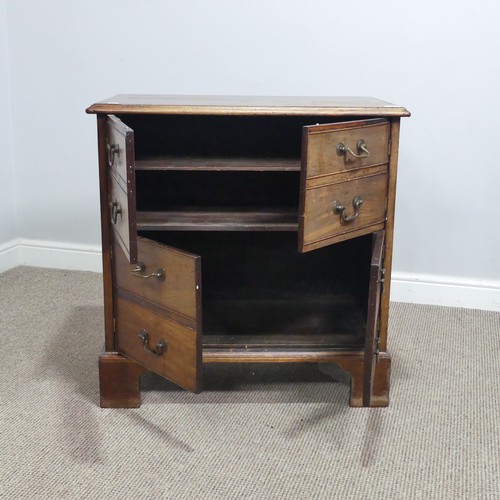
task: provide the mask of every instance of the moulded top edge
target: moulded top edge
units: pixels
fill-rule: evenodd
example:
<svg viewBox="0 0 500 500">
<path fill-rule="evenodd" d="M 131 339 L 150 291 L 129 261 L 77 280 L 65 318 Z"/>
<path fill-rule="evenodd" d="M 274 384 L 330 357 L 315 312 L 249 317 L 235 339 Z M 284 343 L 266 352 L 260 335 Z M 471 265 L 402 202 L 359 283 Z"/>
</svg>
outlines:
<svg viewBox="0 0 500 500">
<path fill-rule="evenodd" d="M 409 112 L 403 107 L 369 97 L 341 97 L 299 96 L 295 97 L 261 96 L 200 96 L 178 95 L 118 95 L 96 103 L 87 108 L 86 113 L 121 114 L 196 114 L 219 115 L 318 115 L 341 116 L 410 116 Z"/>
</svg>

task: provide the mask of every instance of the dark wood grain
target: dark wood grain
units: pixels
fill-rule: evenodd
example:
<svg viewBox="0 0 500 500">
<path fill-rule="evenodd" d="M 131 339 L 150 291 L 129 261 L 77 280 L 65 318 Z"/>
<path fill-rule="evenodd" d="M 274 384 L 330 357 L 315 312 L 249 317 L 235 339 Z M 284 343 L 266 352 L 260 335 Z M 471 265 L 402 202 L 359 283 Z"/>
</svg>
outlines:
<svg viewBox="0 0 500 500">
<path fill-rule="evenodd" d="M 201 303 L 198 297 L 201 289 L 201 257 L 143 238 L 138 238 L 138 262 L 144 265 L 144 272 L 133 272 L 137 265 L 131 265 L 119 245 L 114 245 L 114 258 L 113 262 L 114 284 L 118 289 L 127 291 L 145 300 L 158 304 L 164 308 L 163 314 L 182 323 L 192 326 L 196 320 Z M 159 269 L 163 269 L 165 278 L 162 280 L 155 277 L 147 278 L 139 277 L 154 273 Z"/>
<path fill-rule="evenodd" d="M 117 149 L 114 155 L 108 160 L 111 165 L 108 165 L 109 170 L 120 177 L 126 184 L 129 179 L 133 185 L 134 171 L 134 131 L 115 116 L 108 116 L 106 122 L 106 141 L 107 145 L 116 147 Z M 108 159 L 107 150 L 106 157 Z"/>
<path fill-rule="evenodd" d="M 115 352 L 104 352 L 99 359 L 100 406 L 104 408 L 139 408 L 141 403 L 140 392 L 140 375 L 145 371 L 143 367 Z"/>
<path fill-rule="evenodd" d="M 387 220 L 385 230 L 385 247 L 384 268 L 385 278 L 381 300 L 380 323 L 380 348 L 383 352 L 387 350 L 387 337 L 389 314 L 391 281 L 392 271 L 392 261 L 394 226 L 395 216 L 396 190 L 400 127 L 400 119 L 394 118 L 391 124 L 391 142 L 387 204 Z"/>
<path fill-rule="evenodd" d="M 193 392 L 201 392 L 202 374 L 201 366 L 202 358 L 202 352 L 199 332 L 169 319 L 150 310 L 116 296 L 115 301 L 116 329 L 116 343 L 118 351 L 148 369 Z M 165 352 L 158 356 L 153 355 L 145 350 L 138 334 L 143 330 L 147 331 L 149 338 L 149 344 L 153 350 L 161 340 L 166 340 L 167 346 Z"/>
<path fill-rule="evenodd" d="M 233 115 L 301 115 L 358 116 L 409 116 L 410 114 L 405 108 L 376 99 L 368 97 L 329 97 L 313 96 L 309 97 L 299 96 L 287 97 L 265 96 L 216 96 L 156 95 L 118 95 L 94 104 L 87 109 L 86 113 L 105 113 L 109 114 L 126 113 L 157 114 L 190 114 Z"/>
<path fill-rule="evenodd" d="M 379 322 L 380 302 L 381 288 L 383 276 L 382 272 L 383 254 L 385 239 L 385 231 L 378 231 L 374 236 L 373 252 L 370 269 L 370 277 L 368 301 L 367 322 L 366 326 L 364 364 L 363 387 L 363 406 L 371 406 L 371 402 L 374 382 L 374 375 L 377 359 L 376 359 L 378 347 L 379 333 Z"/>
<path fill-rule="evenodd" d="M 137 224 L 138 230 L 147 231 L 161 230 L 182 231 L 297 231 L 298 225 L 297 210 L 284 208 L 278 209 L 263 208 L 258 211 L 247 210 L 243 208 L 225 209 L 194 209 L 188 210 L 182 209 L 167 211 L 146 211 L 137 213 Z"/>
<path fill-rule="evenodd" d="M 107 151 L 103 151 L 104 161 L 109 171 L 109 180 L 110 202 L 119 204 L 120 212 L 114 225 L 114 239 L 119 241 L 130 262 L 137 262 L 136 197 L 136 190 L 134 156 L 134 135 L 132 130 L 115 117 L 107 117 L 106 140 L 107 145 L 113 145 L 119 148 L 110 165 Z M 109 218 L 107 223 L 112 223 Z"/>
<path fill-rule="evenodd" d="M 335 295 L 309 297 L 305 294 L 288 299 L 277 298 L 236 300 L 227 299 L 221 300 L 208 300 L 204 302 L 204 345 L 225 343 L 229 346 L 279 346 L 316 345 L 320 342 L 329 347 L 362 346 L 364 341 L 365 327 L 364 309 L 357 303 L 356 296 L 346 293 Z"/>
<path fill-rule="evenodd" d="M 137 207 L 139 212 L 160 212 L 194 210 L 202 211 L 264 212 L 283 209 L 296 212 L 299 194 L 299 171 L 266 171 L 262 172 L 246 171 L 137 171 Z"/>
<path fill-rule="evenodd" d="M 103 290 L 104 312 L 105 346 L 105 351 L 114 351 L 113 314 L 113 292 L 111 258 L 111 239 L 109 205 L 108 166 L 106 152 L 106 116 L 97 116 L 97 123 L 99 166 L 100 206 L 101 224 L 102 259 L 103 273 Z"/>
<path fill-rule="evenodd" d="M 255 171 L 259 172 L 272 171 L 300 171 L 301 168 L 300 159 L 296 158 L 265 158 L 243 157 L 230 157 L 226 158 L 222 157 L 188 157 L 178 156 L 174 157 L 164 156 L 155 156 L 151 157 L 141 158 L 136 160 L 136 170 L 149 170 L 166 171 L 171 170 L 204 171 Z"/>
<path fill-rule="evenodd" d="M 305 174 L 308 179 L 318 176 L 337 172 L 346 171 L 350 172 L 354 170 L 380 164 L 385 164 L 388 160 L 389 131 L 390 131 L 389 121 L 385 119 L 373 119 L 371 120 L 360 120 L 324 125 L 305 126 L 303 133 L 308 135 L 308 146 L 303 153 L 306 157 L 304 162 L 305 168 Z M 357 142 L 361 139 L 365 141 L 366 147 L 370 154 L 364 158 L 357 158 L 348 153 L 339 157 L 336 146 L 341 143 L 350 148 L 354 153 L 358 155 Z"/>
<path fill-rule="evenodd" d="M 109 179 L 110 203 L 116 205 L 119 212 L 113 220 L 110 218 L 108 222 L 112 227 L 113 231 L 113 240 L 118 242 L 127 257 L 128 261 L 132 263 L 137 261 L 137 217 L 135 207 L 135 198 L 129 199 L 127 191 L 127 184 L 117 175 L 111 172 Z"/>
<path fill-rule="evenodd" d="M 199 232 L 179 231 L 175 232 L 149 232 L 144 235 L 149 238 L 156 237 L 160 242 L 201 256 L 203 275 L 203 300 L 205 333 L 211 322 L 208 315 L 212 303 L 215 315 L 221 317 L 224 313 L 224 301 L 239 301 L 243 313 L 247 301 L 253 302 L 253 306 L 246 306 L 247 315 L 239 326 L 240 333 L 244 333 L 248 326 L 260 324 L 257 316 L 252 318 L 252 307 L 259 307 L 262 312 L 269 309 L 265 301 L 272 301 L 282 313 L 280 322 L 278 312 L 274 313 L 276 327 L 284 333 L 293 321 L 286 316 L 291 313 L 298 324 L 293 327 L 296 334 L 304 322 L 303 331 L 311 326 L 312 320 L 293 313 L 294 307 L 299 307 L 310 316 L 314 314 L 314 303 L 318 304 L 319 318 L 324 314 L 331 318 L 326 324 L 332 326 L 335 322 L 332 303 L 337 303 L 337 313 L 341 315 L 343 306 L 357 307 L 363 322 L 368 296 L 369 267 L 372 250 L 372 239 L 369 235 L 302 254 L 296 252 L 296 234 L 291 232 Z M 238 315 L 228 312 L 235 321 Z M 361 334 L 365 335 L 363 325 Z M 269 328 L 270 322 L 264 328 Z"/>
<path fill-rule="evenodd" d="M 342 356 L 338 356 L 335 361 L 344 371 L 348 372 L 351 378 L 350 407 L 363 407 L 363 384 L 364 370 L 363 361 L 364 353 L 353 353 Z M 385 351 L 379 354 L 379 361 L 376 365 L 370 407 L 386 407 L 389 403 L 389 388 L 390 376 L 391 358 Z"/>
<path fill-rule="evenodd" d="M 106 351 L 100 358 L 101 403 L 110 407 L 136 407 L 140 404 L 139 375 L 147 368 L 194 392 L 202 389 L 202 363 L 336 362 L 351 375 L 351 406 L 384 406 L 388 404 L 390 357 L 386 350 L 399 126 L 399 117 L 410 115 L 404 108 L 369 98 L 300 98 L 193 96 L 119 96 L 91 106 L 86 112 L 98 113 L 98 122 L 105 307 Z M 364 139 L 371 154 L 365 159 L 336 155 L 339 141 L 356 151 L 357 140 Z M 347 214 L 353 213 L 352 200 L 356 195 L 363 198 L 359 216 L 351 222 L 343 221 L 332 209 L 336 201 L 347 207 Z M 145 263 L 144 276 L 164 267 L 166 280 L 136 278 L 132 273 L 135 259 Z M 151 348 L 166 338 L 168 349 L 157 357 L 146 351 L 138 334 L 147 329 Z M 111 232 L 109 202 L 120 201 L 123 213 Z M 119 145 L 114 165 L 108 165 L 106 144 Z M 387 231 L 384 244 L 379 236 L 373 252 L 371 233 Z M 380 335 L 380 359 L 374 364 L 374 351 Z M 386 284 L 381 290 L 381 268 L 386 267 Z M 137 239 L 137 231 L 151 240 Z"/>
<path fill-rule="evenodd" d="M 252 349 L 213 349 L 205 349 L 203 353 L 203 363 L 295 363 L 299 362 L 332 363 L 338 364 L 340 368 L 348 373 L 351 379 L 349 401 L 350 407 L 363 407 L 363 363 L 364 351 L 314 349 L 302 348 L 298 349 L 284 348 L 280 350 Z M 386 407 L 389 403 L 389 390 L 391 358 L 387 353 L 383 352 L 376 366 L 370 407 Z"/>
<path fill-rule="evenodd" d="M 285 347 L 272 349 L 262 348 L 226 348 L 220 349 L 207 346 L 203 351 L 203 363 L 313 363 L 338 363 L 345 358 L 352 359 L 356 370 L 358 364 L 362 364 L 363 350 L 353 351 L 336 348 L 334 349 L 316 348 L 312 347 L 290 348 Z M 362 392 L 362 379 L 358 381 Z"/>
<path fill-rule="evenodd" d="M 305 198 L 303 205 L 304 213 L 299 215 L 299 231 L 302 244 L 301 251 L 307 251 L 335 243 L 337 237 L 341 235 L 351 238 L 364 234 L 375 231 L 374 227 L 378 227 L 385 222 L 386 212 L 387 180 L 387 173 L 383 172 L 378 174 L 330 184 L 325 184 L 302 193 Z M 344 206 L 347 214 L 351 215 L 354 211 L 352 204 L 355 197 L 361 197 L 363 201 L 359 211 L 359 216 L 351 222 L 344 222 L 340 216 L 334 213 L 333 206 L 337 202 Z"/>
</svg>

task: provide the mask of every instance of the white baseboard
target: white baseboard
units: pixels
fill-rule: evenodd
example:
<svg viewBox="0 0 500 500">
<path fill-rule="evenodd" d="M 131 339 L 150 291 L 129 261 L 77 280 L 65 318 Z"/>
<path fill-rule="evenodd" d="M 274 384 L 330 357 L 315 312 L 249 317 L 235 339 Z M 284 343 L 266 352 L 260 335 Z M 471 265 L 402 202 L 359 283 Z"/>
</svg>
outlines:
<svg viewBox="0 0 500 500">
<path fill-rule="evenodd" d="M 0 245 L 0 272 L 3 272 L 11 268 L 21 265 L 20 253 L 19 248 L 19 239 L 15 239 Z"/>
<path fill-rule="evenodd" d="M 48 268 L 102 272 L 102 259 L 101 247 L 96 245 L 83 245 L 71 244 L 60 242 L 25 239 L 21 238 L 0 246 L 0 272 L 21 265 L 25 265 Z"/>
<path fill-rule="evenodd" d="M 496 311 L 500 311 L 500 281 L 489 281 L 459 277 L 393 272 L 391 283 L 391 301 L 438 305 L 445 306 Z"/>
<path fill-rule="evenodd" d="M 404 302 L 500 311 L 500 281 L 486 281 L 455 277 L 394 272 L 392 276 L 391 289 L 391 301 Z M 20 238 L 0 245 L 0 272 L 21 265 L 25 265 L 49 268 L 102 272 L 101 249 L 98 245 L 79 245 L 57 242 L 24 239 Z"/>
</svg>

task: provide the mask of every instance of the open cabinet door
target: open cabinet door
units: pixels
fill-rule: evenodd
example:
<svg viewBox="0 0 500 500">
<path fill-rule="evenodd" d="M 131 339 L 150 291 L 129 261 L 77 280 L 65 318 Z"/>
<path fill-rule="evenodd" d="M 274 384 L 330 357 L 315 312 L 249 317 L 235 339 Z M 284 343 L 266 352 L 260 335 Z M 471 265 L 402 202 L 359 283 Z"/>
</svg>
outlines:
<svg viewBox="0 0 500 500">
<path fill-rule="evenodd" d="M 348 239 L 378 231 L 384 227 L 386 212 L 390 127 L 388 119 L 371 119 L 307 126 L 303 128 L 301 179 L 299 215 L 299 252 L 306 252 Z"/>
<path fill-rule="evenodd" d="M 137 236 L 135 173 L 134 166 L 134 131 L 116 117 L 108 116 L 106 120 L 106 151 L 110 190 L 110 219 L 112 247 L 111 258 L 113 293 L 113 323 L 114 345 L 116 351 L 146 368 L 193 392 L 200 392 L 202 387 L 201 289 L 201 257 Z"/>
<path fill-rule="evenodd" d="M 113 266 L 115 338 L 115 347 L 118 352 L 131 359 L 144 367 L 193 392 L 200 392 L 202 388 L 201 288 L 201 257 L 143 238 L 138 238 L 138 263 L 132 266 L 120 245 L 115 243 L 113 249 Z"/>
<path fill-rule="evenodd" d="M 134 137 L 133 129 L 131 129 L 115 116 L 108 116 L 106 120 L 106 155 L 110 176 L 110 197 L 109 201 L 110 221 L 114 227 L 115 239 L 120 245 L 130 262 L 137 262 L 136 207 L 135 196 Z"/>
<path fill-rule="evenodd" d="M 365 343 L 364 362 L 363 391 L 363 406 L 371 406 L 372 398 L 375 369 L 378 353 L 379 329 L 379 320 L 381 289 L 383 281 L 383 255 L 385 235 L 385 231 L 380 231 L 374 234 L 374 240 L 372 256 L 370 268 L 370 279 Z"/>
</svg>

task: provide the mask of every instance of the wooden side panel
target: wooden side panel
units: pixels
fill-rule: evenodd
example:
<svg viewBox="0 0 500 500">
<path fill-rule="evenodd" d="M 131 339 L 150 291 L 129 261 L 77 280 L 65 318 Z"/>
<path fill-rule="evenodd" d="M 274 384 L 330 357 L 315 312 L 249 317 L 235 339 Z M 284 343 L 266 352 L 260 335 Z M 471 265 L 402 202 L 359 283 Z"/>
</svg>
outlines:
<svg viewBox="0 0 500 500">
<path fill-rule="evenodd" d="M 385 231 L 379 231 L 374 236 L 374 243 L 370 271 L 370 277 L 367 322 L 365 341 L 363 388 L 363 406 L 371 406 L 376 360 L 376 354 L 378 350 L 379 334 L 379 319 L 383 255 L 385 235 Z"/>
<path fill-rule="evenodd" d="M 99 168 L 100 199 L 101 221 L 102 257 L 103 271 L 104 318 L 105 336 L 105 351 L 114 351 L 113 316 L 113 297 L 112 280 L 111 257 L 111 238 L 109 220 L 110 220 L 109 207 L 109 198 L 108 183 L 109 179 L 106 155 L 106 117 L 102 115 L 98 115 L 97 120 Z"/>
<path fill-rule="evenodd" d="M 115 296 L 116 340 L 117 350 L 122 354 L 148 369 L 193 392 L 201 392 L 202 362 L 201 333 L 195 329 L 187 327 L 160 314 L 123 298 L 118 291 Z M 148 340 L 143 340 L 145 334 Z M 164 344 L 164 349 L 160 348 Z"/>
<path fill-rule="evenodd" d="M 164 314 L 177 321 L 196 329 L 201 301 L 201 260 L 199 256 L 180 251 L 174 248 L 143 238 L 138 238 L 138 263 L 143 270 L 139 272 L 133 272 L 137 265 L 130 265 L 129 261 L 119 245 L 115 243 L 113 248 L 114 252 L 113 269 L 115 286 L 122 290 L 125 290 L 144 300 L 154 303 L 165 308 Z M 156 277 L 143 278 L 160 270 L 163 272 L 164 278 L 160 279 Z"/>
<path fill-rule="evenodd" d="M 307 170 L 307 179 L 318 176 L 368 167 L 373 165 L 384 164 L 388 162 L 389 126 L 388 120 L 382 119 L 372 119 L 333 124 L 308 126 L 304 127 L 304 134 L 308 134 L 308 144 L 305 161 Z M 365 142 L 366 148 L 370 153 L 368 157 L 358 158 L 349 153 L 340 156 L 337 151 L 337 145 L 342 144 L 358 155 L 357 144 L 361 140 Z"/>
<path fill-rule="evenodd" d="M 387 208 L 387 216 L 385 242 L 385 255 L 384 260 L 385 278 L 381 301 L 380 324 L 380 351 L 387 351 L 387 336 L 389 312 L 390 292 L 392 268 L 392 261 L 393 239 L 395 211 L 397 173 L 400 127 L 400 118 L 393 118 L 391 126 L 391 148 L 389 168 L 389 180 Z"/>
</svg>

